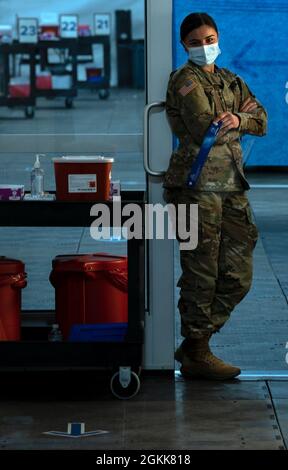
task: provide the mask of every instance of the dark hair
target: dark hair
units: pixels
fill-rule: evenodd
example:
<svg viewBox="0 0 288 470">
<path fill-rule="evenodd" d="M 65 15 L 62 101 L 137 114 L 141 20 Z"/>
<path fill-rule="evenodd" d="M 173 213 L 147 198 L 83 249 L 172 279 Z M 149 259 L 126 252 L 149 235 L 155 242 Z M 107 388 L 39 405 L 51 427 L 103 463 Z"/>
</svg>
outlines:
<svg viewBox="0 0 288 470">
<path fill-rule="evenodd" d="M 181 41 L 185 41 L 184 40 L 189 33 L 193 30 L 203 25 L 212 26 L 210 27 L 214 28 L 218 35 L 218 29 L 216 24 L 212 17 L 207 14 L 207 13 L 198 12 L 196 13 L 192 13 L 187 16 L 186 17 L 182 22 L 180 29 L 180 33 Z"/>
</svg>

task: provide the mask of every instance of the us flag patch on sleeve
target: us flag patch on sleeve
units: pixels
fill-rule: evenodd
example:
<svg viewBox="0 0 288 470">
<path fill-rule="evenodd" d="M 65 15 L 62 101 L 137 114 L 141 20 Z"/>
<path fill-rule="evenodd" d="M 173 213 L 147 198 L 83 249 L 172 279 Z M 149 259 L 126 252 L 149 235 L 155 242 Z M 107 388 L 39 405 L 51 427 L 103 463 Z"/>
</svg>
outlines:
<svg viewBox="0 0 288 470">
<path fill-rule="evenodd" d="M 178 90 L 181 95 L 184 96 L 185 96 L 197 86 L 197 83 L 194 81 L 190 79 L 186 81 L 182 87 Z"/>
</svg>

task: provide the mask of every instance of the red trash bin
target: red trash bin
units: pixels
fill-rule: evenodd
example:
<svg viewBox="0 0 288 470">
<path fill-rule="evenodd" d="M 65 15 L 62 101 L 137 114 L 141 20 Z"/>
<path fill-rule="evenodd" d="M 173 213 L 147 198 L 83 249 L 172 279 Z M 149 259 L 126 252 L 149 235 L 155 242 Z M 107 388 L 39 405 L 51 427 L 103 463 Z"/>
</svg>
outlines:
<svg viewBox="0 0 288 470">
<path fill-rule="evenodd" d="M 0 341 L 16 341 L 20 340 L 20 324 L 21 302 L 21 289 L 26 287 L 27 283 L 24 263 L 18 260 L 11 259 L 1 256 L 0 259 Z"/>
<path fill-rule="evenodd" d="M 69 339 L 70 330 L 73 325 L 79 325 L 84 324 L 91 325 L 101 323 L 124 323 L 128 321 L 128 258 L 125 256 L 118 256 L 105 253 L 98 253 L 94 254 L 72 255 L 64 255 L 56 256 L 52 263 L 52 270 L 50 276 L 50 281 L 55 289 L 56 311 L 56 320 L 59 325 L 65 340 Z"/>
</svg>

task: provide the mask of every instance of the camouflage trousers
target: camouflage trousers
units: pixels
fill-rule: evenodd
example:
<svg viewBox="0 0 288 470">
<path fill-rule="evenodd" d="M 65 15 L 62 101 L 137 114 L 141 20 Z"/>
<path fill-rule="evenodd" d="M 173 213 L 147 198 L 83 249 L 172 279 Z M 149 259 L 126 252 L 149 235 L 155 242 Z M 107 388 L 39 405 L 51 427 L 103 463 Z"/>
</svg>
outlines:
<svg viewBox="0 0 288 470">
<path fill-rule="evenodd" d="M 251 287 L 253 268 L 252 254 L 258 240 L 258 231 L 254 221 L 249 201 L 244 191 L 226 192 L 194 191 L 188 188 L 165 188 L 163 195 L 165 201 L 176 206 L 176 224 L 178 220 L 177 204 L 185 204 L 187 223 L 189 232 L 189 224 L 190 204 L 198 204 L 198 246 L 194 249 L 180 249 L 180 261 L 182 272 L 177 284 L 180 289 L 178 307 L 181 318 L 181 335 L 185 337 L 201 337 L 209 332 L 213 333 L 220 330 L 229 318 L 233 309 L 245 296 Z M 183 241 L 176 232 L 176 237 L 179 242 Z"/>
</svg>

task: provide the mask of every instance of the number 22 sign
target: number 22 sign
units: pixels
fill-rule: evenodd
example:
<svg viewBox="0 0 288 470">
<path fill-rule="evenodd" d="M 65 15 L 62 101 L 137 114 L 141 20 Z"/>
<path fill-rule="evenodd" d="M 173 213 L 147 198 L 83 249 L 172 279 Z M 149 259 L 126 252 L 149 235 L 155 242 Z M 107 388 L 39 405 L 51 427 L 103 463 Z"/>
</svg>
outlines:
<svg viewBox="0 0 288 470">
<path fill-rule="evenodd" d="M 18 18 L 18 38 L 20 43 L 37 43 L 38 41 L 38 22 L 37 18 Z"/>
<path fill-rule="evenodd" d="M 60 15 L 59 21 L 60 29 L 60 36 L 63 38 L 77 38 L 78 36 L 78 15 L 74 15 L 70 14 L 72 15 Z"/>
</svg>

